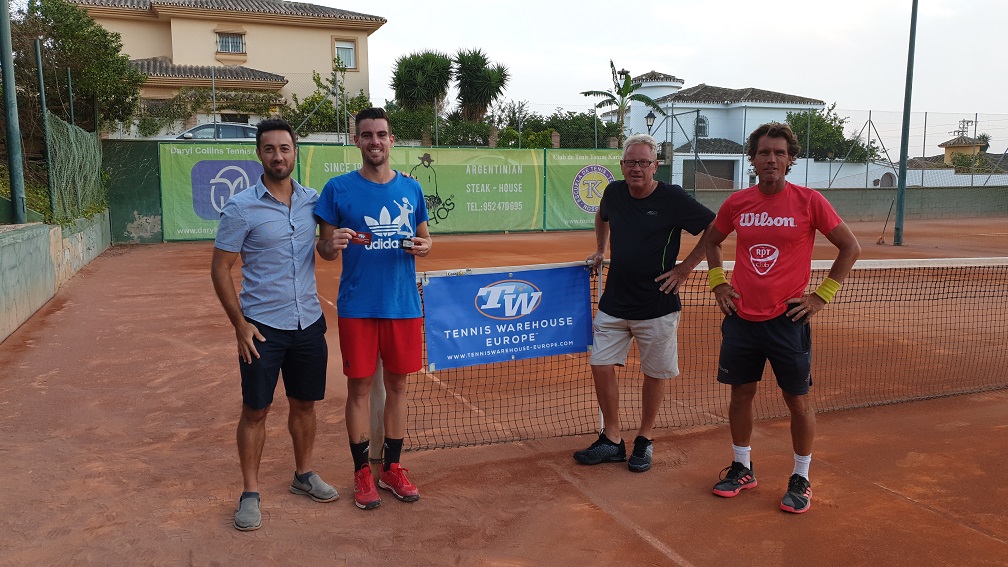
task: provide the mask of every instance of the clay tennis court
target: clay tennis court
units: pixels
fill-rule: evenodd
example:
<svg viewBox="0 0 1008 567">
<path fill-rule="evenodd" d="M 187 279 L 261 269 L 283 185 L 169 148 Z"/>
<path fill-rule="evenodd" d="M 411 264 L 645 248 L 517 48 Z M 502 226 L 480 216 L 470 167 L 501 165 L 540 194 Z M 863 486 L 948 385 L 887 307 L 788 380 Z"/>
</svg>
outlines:
<svg viewBox="0 0 1008 567">
<path fill-rule="evenodd" d="M 231 523 L 241 483 L 234 437 L 240 402 L 233 333 L 214 295 L 209 276 L 210 242 L 113 247 L 85 268 L 40 311 L 0 345 L 0 541 L 0 565 L 742 565 L 1004 565 L 1008 557 L 1008 486 L 1003 479 L 1005 441 L 1008 430 L 1008 389 L 820 414 L 812 466 L 813 510 L 800 516 L 782 513 L 777 506 L 793 464 L 787 419 L 762 420 L 755 427 L 753 462 L 760 486 L 731 500 L 714 497 L 709 490 L 731 458 L 727 425 L 660 428 L 656 431 L 654 467 L 645 474 L 631 474 L 624 465 L 576 466 L 570 454 L 595 439 L 591 434 L 492 445 L 408 452 L 403 459 L 423 497 L 411 505 L 386 497 L 378 509 L 364 513 L 352 504 L 351 465 L 343 420 L 344 380 L 340 374 L 334 308 L 322 302 L 329 323 L 330 375 L 326 400 L 320 404 L 314 469 L 341 491 L 339 501 L 321 505 L 287 491 L 294 466 L 281 389 L 270 417 L 260 476 L 264 527 L 254 532 L 236 532 Z M 421 270 L 581 261 L 595 245 L 592 232 L 437 237 L 431 256 L 418 262 Z M 883 223 L 852 224 L 868 258 L 978 257 L 1007 255 L 1005 219 L 963 219 L 907 222 L 904 246 L 876 245 Z M 339 263 L 319 263 L 319 295 L 334 303 Z M 817 244 L 817 257 L 829 258 L 829 243 Z M 1005 367 L 979 369 L 1004 380 Z M 683 255 L 694 242 L 685 238 Z"/>
</svg>

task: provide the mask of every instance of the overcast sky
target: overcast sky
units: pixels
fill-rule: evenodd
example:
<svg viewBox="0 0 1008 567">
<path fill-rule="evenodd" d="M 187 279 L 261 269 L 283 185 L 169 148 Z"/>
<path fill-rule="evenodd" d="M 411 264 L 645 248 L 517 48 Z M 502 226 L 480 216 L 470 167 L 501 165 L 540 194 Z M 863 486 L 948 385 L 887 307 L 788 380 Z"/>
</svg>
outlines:
<svg viewBox="0 0 1008 567">
<path fill-rule="evenodd" d="M 395 59 L 402 55 L 429 49 L 453 54 L 462 48 L 481 48 L 492 61 L 506 64 L 512 75 L 503 100 L 529 101 L 531 109 L 548 115 L 555 107 L 587 111 L 591 101 L 579 91 L 612 89 L 608 60 L 636 75 L 655 70 L 682 78 L 687 88 L 701 83 L 731 88 L 753 87 L 836 102 L 838 109 L 888 111 L 896 129 L 903 106 L 912 0 L 779 0 L 768 2 L 735 0 L 629 3 L 582 0 L 571 2 L 513 0 L 509 2 L 315 0 L 321 4 L 383 17 L 388 21 L 369 38 L 371 100 L 379 105 L 394 97 L 389 83 Z M 1008 74 L 1003 63 L 1008 4 L 1005 0 L 919 0 L 912 110 L 951 114 L 1008 113 Z M 981 130 L 1000 131 L 998 127 L 981 117 Z"/>
</svg>

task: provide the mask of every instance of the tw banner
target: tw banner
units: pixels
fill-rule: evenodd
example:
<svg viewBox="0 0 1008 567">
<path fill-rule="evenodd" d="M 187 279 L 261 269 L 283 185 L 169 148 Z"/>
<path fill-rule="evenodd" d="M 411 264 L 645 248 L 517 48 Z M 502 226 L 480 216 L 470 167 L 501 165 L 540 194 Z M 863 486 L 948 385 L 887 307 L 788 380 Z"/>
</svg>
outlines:
<svg viewBox="0 0 1008 567">
<path fill-rule="evenodd" d="M 590 275 L 586 266 L 576 265 L 521 271 L 485 273 L 432 277 L 424 284 L 423 291 L 429 371 L 497 362 L 587 351 L 592 341 L 590 287 Z"/>
</svg>

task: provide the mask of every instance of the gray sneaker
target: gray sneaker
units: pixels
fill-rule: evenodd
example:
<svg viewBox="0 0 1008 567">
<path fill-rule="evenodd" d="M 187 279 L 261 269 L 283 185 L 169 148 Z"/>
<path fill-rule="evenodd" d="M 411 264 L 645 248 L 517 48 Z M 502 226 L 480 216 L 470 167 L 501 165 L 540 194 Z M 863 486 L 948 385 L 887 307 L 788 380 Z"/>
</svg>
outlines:
<svg viewBox="0 0 1008 567">
<path fill-rule="evenodd" d="M 652 441 L 642 436 L 637 436 L 634 441 L 634 449 L 628 461 L 628 467 L 631 472 L 645 472 L 651 468 L 653 451 L 653 445 Z"/>
<path fill-rule="evenodd" d="M 290 487 L 290 492 L 301 495 L 306 495 L 316 502 L 330 502 L 340 498 L 336 489 L 325 482 L 314 472 L 308 471 L 306 480 L 303 482 L 299 480 L 296 473 Z"/>
<path fill-rule="evenodd" d="M 259 529 L 261 525 L 260 498 L 258 493 L 244 493 L 240 499 L 239 506 L 234 517 L 234 527 L 241 531 L 251 531 Z"/>
<path fill-rule="evenodd" d="M 614 443 L 607 438 L 604 433 L 600 433 L 599 438 L 590 446 L 583 450 L 577 451 L 573 454 L 573 458 L 579 463 L 587 465 L 594 465 L 607 462 L 621 462 L 626 461 L 626 454 L 624 441 L 622 439 L 618 444 Z"/>
</svg>

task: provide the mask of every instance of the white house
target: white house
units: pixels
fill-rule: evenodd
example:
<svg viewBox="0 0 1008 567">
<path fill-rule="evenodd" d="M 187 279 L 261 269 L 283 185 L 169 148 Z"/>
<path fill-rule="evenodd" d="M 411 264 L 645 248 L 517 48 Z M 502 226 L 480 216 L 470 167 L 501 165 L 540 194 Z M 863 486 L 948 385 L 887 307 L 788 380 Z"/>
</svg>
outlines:
<svg viewBox="0 0 1008 567">
<path fill-rule="evenodd" d="M 661 159 L 666 162 L 671 156 L 673 181 L 692 188 L 693 170 L 698 162 L 697 188 L 736 188 L 750 185 L 749 163 L 744 153 L 744 144 L 750 132 L 761 124 L 772 121 L 784 122 L 789 112 L 821 111 L 826 105 L 822 100 L 755 88 L 736 89 L 703 84 L 683 89 L 684 81 L 672 75 L 652 71 L 631 79 L 642 85 L 637 92 L 648 96 L 657 102 L 665 112 L 665 117 L 639 102 L 632 102 L 624 120 L 628 133 L 650 133 L 662 144 Z M 603 118 L 611 120 L 615 117 L 610 113 Z"/>
<path fill-rule="evenodd" d="M 667 164 L 671 156 L 671 172 L 663 168 L 659 172 L 658 178 L 690 188 L 744 188 L 756 183 L 756 179 L 744 150 L 747 137 L 759 125 L 769 122 L 785 122 L 788 113 L 821 112 L 826 102 L 817 99 L 755 88 L 734 89 L 703 84 L 684 89 L 684 81 L 672 75 L 652 71 L 632 78 L 633 83 L 642 83 L 637 92 L 648 96 L 657 102 L 665 112 L 665 117 L 639 102 L 632 102 L 624 120 L 627 134 L 650 133 L 661 143 L 660 160 Z M 883 160 L 861 163 L 845 162 L 838 156 L 833 160 L 798 159 L 787 178 L 791 182 L 815 188 L 892 188 L 897 184 L 898 166 Z M 1008 174 L 971 174 L 929 162 L 942 162 L 942 156 L 910 159 L 907 177 L 907 186 L 951 186 L 1002 185 L 1008 183 Z M 939 145 L 947 155 L 957 139 Z M 602 120 L 615 121 L 615 110 L 601 115 Z M 1006 165 L 999 164 L 1002 172 Z"/>
</svg>

